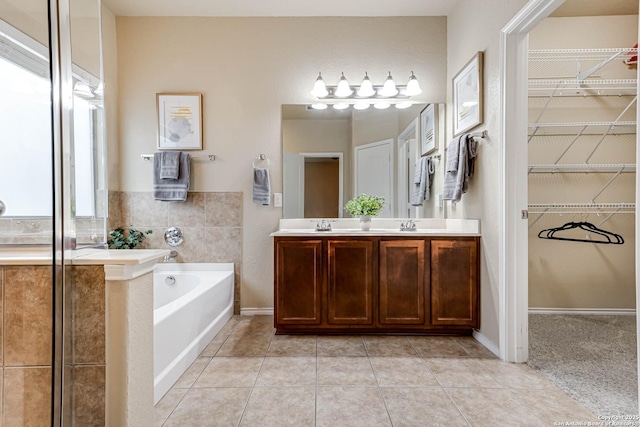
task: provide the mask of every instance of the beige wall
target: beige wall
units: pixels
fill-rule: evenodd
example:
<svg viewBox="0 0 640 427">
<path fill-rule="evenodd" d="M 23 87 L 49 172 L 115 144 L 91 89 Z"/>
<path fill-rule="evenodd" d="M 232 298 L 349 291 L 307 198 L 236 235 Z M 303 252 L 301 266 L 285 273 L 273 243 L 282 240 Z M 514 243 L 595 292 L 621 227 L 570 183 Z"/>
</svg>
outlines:
<svg viewBox="0 0 640 427">
<path fill-rule="evenodd" d="M 625 245 L 601 245 L 543 240 L 536 237 L 541 230 L 560 226 L 570 221 L 588 221 L 596 225 L 606 218 L 606 214 L 594 215 L 567 215 L 547 214 L 532 226 L 529 233 L 529 306 L 537 308 L 572 308 L 635 309 L 635 219 L 633 214 L 617 214 L 603 224 L 601 228 L 623 235 Z M 638 16 L 609 16 L 605 17 L 547 18 L 530 33 L 530 49 L 631 47 L 637 39 L 638 27 Z M 529 174 L 529 203 L 588 203 L 611 178 L 612 174 Z M 559 98 L 549 104 L 539 122 L 614 121 L 631 101 L 633 96 Z M 591 159 L 590 163 L 635 163 L 635 134 L 606 137 Z M 535 137 L 529 144 L 529 164 L 553 163 L 573 139 L 572 135 L 560 137 Z M 635 174 L 622 174 L 595 201 L 604 203 L 633 202 L 635 198 Z M 600 139 L 598 135 L 581 137 L 562 159 L 560 163 L 584 163 Z M 606 66 L 598 74 L 613 78 L 635 78 L 636 70 L 630 70 L 619 60 Z M 539 117 L 547 98 L 529 98 L 529 119 L 532 123 Z M 532 76 L 553 71 L 553 65 L 545 64 L 531 68 Z M 621 120 L 635 120 L 636 110 L 634 105 Z M 530 215 L 530 224 L 538 216 Z"/>
<path fill-rule="evenodd" d="M 255 205 L 251 201 L 251 163 L 260 152 L 266 154 L 271 163 L 272 192 L 281 192 L 281 105 L 308 103 L 313 100 L 309 92 L 319 70 L 329 82 L 337 79 L 341 71 L 356 81 L 366 70 L 373 79 L 392 71 L 397 79 L 413 70 L 420 80 L 424 93 L 416 99 L 423 102 L 441 102 L 445 101 L 446 61 L 446 17 L 408 17 L 404 18 L 117 18 L 119 107 L 120 189 L 126 191 L 149 191 L 152 181 L 150 164 L 141 162 L 140 154 L 154 152 L 156 144 L 156 115 L 155 94 L 159 92 L 202 92 L 204 96 L 204 151 L 218 155 L 216 162 L 194 164 L 192 191 L 239 191 L 243 193 L 243 272 L 242 307 L 273 307 L 273 274 L 272 241 L 268 235 L 277 228 L 282 209 Z"/>
<path fill-rule="evenodd" d="M 107 165 L 106 163 L 108 191 L 116 191 L 120 189 L 119 172 L 120 165 L 118 135 L 118 59 L 116 29 L 116 18 L 112 11 L 103 5 L 102 12 L 103 67 L 105 91 L 106 141 Z"/>
<path fill-rule="evenodd" d="M 447 111 L 452 111 L 452 98 L 451 79 L 472 57 L 478 51 L 484 51 L 484 123 L 475 130 L 486 129 L 489 136 L 480 143 L 474 176 L 468 191 L 463 197 L 461 202 L 454 206 L 447 202 L 447 217 L 452 218 L 477 218 L 481 220 L 482 233 L 481 250 L 481 327 L 480 332 L 497 346 L 499 339 L 499 257 L 500 179 L 500 102 L 501 98 L 500 83 L 499 56 L 500 31 L 512 17 L 524 7 L 526 0 L 487 0 L 480 2 L 472 0 L 459 0 L 448 18 Z M 447 116 L 447 143 L 452 137 L 452 122 L 450 112 Z"/>
</svg>

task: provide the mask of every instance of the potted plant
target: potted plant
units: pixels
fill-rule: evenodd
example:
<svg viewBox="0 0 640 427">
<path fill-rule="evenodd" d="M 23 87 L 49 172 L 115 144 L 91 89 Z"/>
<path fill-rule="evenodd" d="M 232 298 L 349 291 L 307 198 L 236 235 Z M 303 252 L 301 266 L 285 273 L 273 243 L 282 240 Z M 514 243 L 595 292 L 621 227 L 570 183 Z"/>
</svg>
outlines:
<svg viewBox="0 0 640 427">
<path fill-rule="evenodd" d="M 371 196 L 366 194 L 362 194 L 350 200 L 345 204 L 345 208 L 352 217 L 360 217 L 360 223 L 362 231 L 367 231 L 370 229 L 371 219 L 372 216 L 376 216 L 380 211 L 386 202 L 383 196 Z"/>
<path fill-rule="evenodd" d="M 145 232 L 137 230 L 133 228 L 129 228 L 128 232 L 125 236 L 125 230 L 120 227 L 109 232 L 109 238 L 107 242 L 109 249 L 133 249 L 146 239 L 146 235 L 154 233 L 150 229 Z"/>
</svg>

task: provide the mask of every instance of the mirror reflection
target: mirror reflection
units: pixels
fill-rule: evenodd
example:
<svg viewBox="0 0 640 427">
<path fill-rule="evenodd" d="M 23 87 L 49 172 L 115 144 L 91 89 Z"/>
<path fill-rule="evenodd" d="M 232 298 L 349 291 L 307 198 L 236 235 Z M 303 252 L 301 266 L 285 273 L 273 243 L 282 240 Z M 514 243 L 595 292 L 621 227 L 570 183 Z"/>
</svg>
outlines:
<svg viewBox="0 0 640 427">
<path fill-rule="evenodd" d="M 419 218 L 424 217 L 444 217 L 444 211 L 439 206 L 438 201 L 443 179 L 442 161 L 433 159 L 434 173 L 430 177 L 429 200 L 425 200 L 417 207 L 414 199 L 416 168 L 422 155 L 436 158 L 444 146 L 444 106 L 440 104 L 431 105 L 430 109 L 435 110 L 433 132 L 435 147 L 426 153 L 421 149 L 420 134 L 420 116 L 428 104 L 415 104 L 405 109 L 390 108 L 382 110 L 371 108 L 366 110 L 336 109 L 315 110 L 306 105 L 282 105 L 283 184 L 283 218 L 331 218 L 350 217 L 343 209 L 345 202 L 361 193 L 385 197 L 387 204 L 377 217 Z"/>
</svg>

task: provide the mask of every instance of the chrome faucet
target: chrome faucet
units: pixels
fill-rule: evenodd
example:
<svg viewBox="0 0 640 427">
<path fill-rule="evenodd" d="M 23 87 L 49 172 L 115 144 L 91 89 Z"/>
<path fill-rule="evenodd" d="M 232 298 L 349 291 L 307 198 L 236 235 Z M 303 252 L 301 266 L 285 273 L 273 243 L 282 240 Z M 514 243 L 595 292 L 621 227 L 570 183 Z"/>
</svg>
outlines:
<svg viewBox="0 0 640 427">
<path fill-rule="evenodd" d="M 173 259 L 177 258 L 178 254 L 179 253 L 175 250 L 171 250 L 169 254 L 165 255 L 163 259 L 163 262 L 166 263 L 170 262 L 171 259 Z"/>
<path fill-rule="evenodd" d="M 411 219 L 408 219 L 406 223 L 401 223 L 400 227 L 400 231 L 416 231 L 417 229 L 416 223 Z"/>
<path fill-rule="evenodd" d="M 330 222 L 323 219 L 316 224 L 316 231 L 331 231 L 331 226 Z"/>
</svg>

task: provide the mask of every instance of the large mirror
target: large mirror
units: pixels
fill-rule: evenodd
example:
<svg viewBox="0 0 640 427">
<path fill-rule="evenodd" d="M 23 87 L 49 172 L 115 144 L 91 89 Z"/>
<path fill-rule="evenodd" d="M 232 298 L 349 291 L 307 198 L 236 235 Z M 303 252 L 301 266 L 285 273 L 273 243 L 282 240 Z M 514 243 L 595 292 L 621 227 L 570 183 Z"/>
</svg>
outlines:
<svg viewBox="0 0 640 427">
<path fill-rule="evenodd" d="M 444 172 L 440 153 L 444 151 L 444 105 L 415 104 L 402 110 L 397 108 L 356 110 L 350 108 L 339 110 L 331 108 L 316 110 L 306 105 L 282 105 L 283 192 L 283 218 L 329 218 L 350 217 L 343 209 L 345 202 L 361 193 L 384 196 L 387 202 L 379 217 L 414 218 L 434 217 L 444 218 L 444 210 L 440 201 Z M 416 170 L 422 157 L 428 157 L 433 173 L 429 175 L 428 198 L 418 205 L 415 193 L 419 186 L 416 182 Z M 421 134 L 433 139 L 434 147 L 426 150 L 421 140 Z"/>
</svg>

